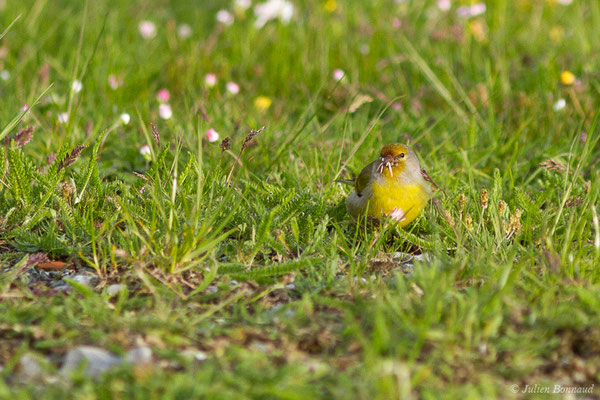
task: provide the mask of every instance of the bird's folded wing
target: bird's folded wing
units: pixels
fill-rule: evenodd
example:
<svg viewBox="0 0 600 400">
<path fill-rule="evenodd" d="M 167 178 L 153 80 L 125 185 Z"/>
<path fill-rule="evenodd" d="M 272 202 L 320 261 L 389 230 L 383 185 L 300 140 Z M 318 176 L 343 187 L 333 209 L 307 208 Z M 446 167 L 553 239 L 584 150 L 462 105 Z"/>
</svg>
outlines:
<svg viewBox="0 0 600 400">
<path fill-rule="evenodd" d="M 373 162 L 364 167 L 355 181 L 355 189 L 358 196 L 361 196 L 364 190 L 371 181 L 371 176 L 373 169 L 373 164 L 376 162 Z"/>
</svg>

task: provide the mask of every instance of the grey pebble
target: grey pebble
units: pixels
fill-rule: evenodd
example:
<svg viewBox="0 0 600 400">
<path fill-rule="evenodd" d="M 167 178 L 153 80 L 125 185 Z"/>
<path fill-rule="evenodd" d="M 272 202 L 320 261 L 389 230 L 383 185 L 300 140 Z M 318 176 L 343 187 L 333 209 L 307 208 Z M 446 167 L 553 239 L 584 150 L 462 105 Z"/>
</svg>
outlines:
<svg viewBox="0 0 600 400">
<path fill-rule="evenodd" d="M 81 346 L 69 351 L 66 356 L 62 367 L 59 372 L 63 375 L 69 375 L 76 371 L 78 371 L 82 363 L 86 363 L 84 374 L 90 377 L 98 377 L 112 367 L 121 364 L 122 360 L 118 357 L 107 351 L 101 348 L 89 346 Z"/>
<path fill-rule="evenodd" d="M 125 285 L 121 284 L 111 284 L 113 285 L 109 285 L 106 289 L 106 294 L 110 296 L 112 296 L 121 292 L 125 287 Z"/>
<path fill-rule="evenodd" d="M 125 362 L 134 366 L 141 366 L 151 364 L 153 355 L 152 349 L 148 346 L 139 346 L 127 352 L 124 358 Z"/>
<path fill-rule="evenodd" d="M 70 278 L 71 279 L 76 282 L 89 287 L 94 285 L 96 280 L 98 279 L 94 277 L 89 275 L 78 274 Z"/>
<path fill-rule="evenodd" d="M 37 358 L 27 353 L 20 357 L 18 365 L 18 380 L 25 382 L 29 382 L 35 380 L 39 378 L 43 375 L 43 369 L 40 364 Z"/>
</svg>

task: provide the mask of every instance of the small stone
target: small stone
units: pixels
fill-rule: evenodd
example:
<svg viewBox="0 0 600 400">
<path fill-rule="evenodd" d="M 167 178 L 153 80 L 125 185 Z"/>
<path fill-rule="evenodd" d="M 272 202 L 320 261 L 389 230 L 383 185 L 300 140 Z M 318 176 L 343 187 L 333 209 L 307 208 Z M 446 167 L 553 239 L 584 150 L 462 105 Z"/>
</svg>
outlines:
<svg viewBox="0 0 600 400">
<path fill-rule="evenodd" d="M 121 364 L 122 360 L 118 357 L 107 351 L 101 348 L 89 346 L 81 346 L 69 351 L 66 356 L 62 367 L 59 372 L 63 375 L 69 375 L 80 369 L 83 363 L 86 363 L 84 374 L 90 377 L 98 377 L 112 367 Z"/>
<path fill-rule="evenodd" d="M 87 275 L 78 274 L 69 279 L 71 279 L 76 282 L 78 283 L 89 287 L 92 286 L 94 280 L 98 279 L 97 278 Z"/>
<path fill-rule="evenodd" d="M 109 285 L 106 289 L 106 294 L 110 296 L 112 296 L 121 292 L 125 287 L 125 285 L 121 284 L 111 284 L 113 285 Z"/>
<path fill-rule="evenodd" d="M 148 346 L 141 346 L 134 348 L 127 352 L 124 358 L 125 362 L 134 366 L 142 366 L 150 364 L 152 361 L 153 354 L 152 349 Z"/>
<path fill-rule="evenodd" d="M 214 285 L 209 285 L 206 289 L 206 290 L 209 294 L 213 294 L 217 292 L 218 290 L 218 288 Z"/>
<path fill-rule="evenodd" d="M 40 378 L 43 374 L 43 370 L 37 358 L 31 355 L 26 353 L 19 360 L 18 376 L 21 381 L 26 382 L 32 381 Z"/>
<path fill-rule="evenodd" d="M 181 353 L 182 357 L 189 360 L 193 360 L 197 362 L 201 362 L 206 360 L 208 357 L 207 353 L 197 349 L 191 348 L 185 350 Z"/>
</svg>

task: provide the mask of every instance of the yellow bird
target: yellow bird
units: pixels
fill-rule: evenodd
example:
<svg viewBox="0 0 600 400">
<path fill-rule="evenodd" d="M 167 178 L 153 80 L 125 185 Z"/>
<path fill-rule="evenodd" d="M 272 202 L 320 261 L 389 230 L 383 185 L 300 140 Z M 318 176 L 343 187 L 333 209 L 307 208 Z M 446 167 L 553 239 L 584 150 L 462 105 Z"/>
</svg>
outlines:
<svg viewBox="0 0 600 400">
<path fill-rule="evenodd" d="M 417 156 L 408 146 L 396 143 L 385 145 L 382 149 L 379 158 L 365 167 L 353 182 L 355 189 L 346 200 L 347 212 L 355 218 L 366 215 L 378 219 L 386 215 L 396 219 L 401 227 L 405 226 L 414 220 L 424 209 L 431 194 L 431 189 L 426 181 L 431 182 L 436 188 L 437 186 L 420 166 Z"/>
</svg>

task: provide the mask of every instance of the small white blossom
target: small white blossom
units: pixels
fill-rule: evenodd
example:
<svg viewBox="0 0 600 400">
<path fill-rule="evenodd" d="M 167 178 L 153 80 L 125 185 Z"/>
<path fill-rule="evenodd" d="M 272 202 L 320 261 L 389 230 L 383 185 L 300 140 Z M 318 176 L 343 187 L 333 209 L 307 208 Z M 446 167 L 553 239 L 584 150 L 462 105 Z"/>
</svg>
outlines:
<svg viewBox="0 0 600 400">
<path fill-rule="evenodd" d="M 451 6 L 451 0 L 438 0 L 438 2 L 437 4 L 439 9 L 443 11 L 446 11 L 450 10 Z"/>
<path fill-rule="evenodd" d="M 294 11 L 294 6 L 290 1 L 284 0 L 269 0 L 263 3 L 257 4 L 254 8 L 254 12 L 257 18 L 255 25 L 258 28 L 262 28 L 268 21 L 279 18 L 283 24 L 287 24 L 292 18 Z"/>
<path fill-rule="evenodd" d="M 7 70 L 2 70 L 0 73 L 0 79 L 2 79 L 4 81 L 8 81 L 10 78 L 10 72 Z"/>
<path fill-rule="evenodd" d="M 221 10 L 217 12 L 216 17 L 217 21 L 225 25 L 229 25 L 233 24 L 234 20 L 234 16 L 228 11 L 226 10 Z"/>
<path fill-rule="evenodd" d="M 238 94 L 240 90 L 240 89 L 239 85 L 234 82 L 227 82 L 226 85 L 226 90 L 230 93 L 234 95 Z"/>
<path fill-rule="evenodd" d="M 68 121 L 69 114 L 67 112 L 63 112 L 58 115 L 58 122 L 62 124 L 66 124 Z"/>
<path fill-rule="evenodd" d="M 487 4 L 479 2 L 481 3 L 476 3 L 471 5 L 470 9 L 471 13 L 471 16 L 475 17 L 483 14 L 486 12 L 486 5 Z"/>
<path fill-rule="evenodd" d="M 156 27 L 154 23 L 150 21 L 141 21 L 139 25 L 139 31 L 141 35 L 144 39 L 152 39 L 156 34 Z"/>
<path fill-rule="evenodd" d="M 171 118 L 173 114 L 170 105 L 166 104 L 160 104 L 159 107 L 159 114 L 161 118 L 167 120 Z"/>
<path fill-rule="evenodd" d="M 486 3 L 475 3 L 469 6 L 462 6 L 457 9 L 457 14 L 459 17 L 468 18 L 475 17 L 484 14 L 486 11 Z"/>
<path fill-rule="evenodd" d="M 180 39 L 185 39 L 190 37 L 192 32 L 191 26 L 187 24 L 183 24 L 178 27 L 177 34 Z"/>
<path fill-rule="evenodd" d="M 558 100 L 557 100 L 553 107 L 553 108 L 555 111 L 559 111 L 565 108 L 566 104 L 566 103 L 565 99 L 561 98 Z"/>
<path fill-rule="evenodd" d="M 344 78 L 345 74 L 345 73 L 343 70 L 339 69 L 335 69 L 332 75 L 334 79 L 335 80 L 339 82 L 340 81 Z"/>
<path fill-rule="evenodd" d="M 235 6 L 243 10 L 244 10 L 248 9 L 251 5 L 251 0 L 235 0 Z"/>
<path fill-rule="evenodd" d="M 213 73 L 207 73 L 204 78 L 206 86 L 210 87 L 214 87 L 215 86 L 217 82 L 217 78 L 215 74 Z"/>
<path fill-rule="evenodd" d="M 79 93 L 82 89 L 82 82 L 78 80 L 74 80 L 72 83 L 72 84 L 71 88 L 74 93 Z"/>
<path fill-rule="evenodd" d="M 122 113 L 119 118 L 120 118 L 120 120 L 124 125 L 128 125 L 130 121 L 130 115 L 127 113 Z"/>
<path fill-rule="evenodd" d="M 210 129 L 206 131 L 206 135 L 209 142 L 215 142 L 219 140 L 219 135 L 216 131 L 215 129 L 211 128 Z"/>
<path fill-rule="evenodd" d="M 564 5 L 569 5 L 571 4 L 573 0 L 557 0 L 558 3 Z"/>
</svg>

